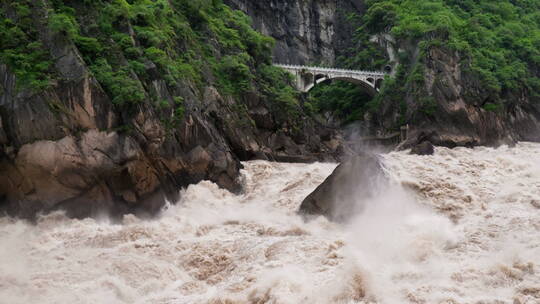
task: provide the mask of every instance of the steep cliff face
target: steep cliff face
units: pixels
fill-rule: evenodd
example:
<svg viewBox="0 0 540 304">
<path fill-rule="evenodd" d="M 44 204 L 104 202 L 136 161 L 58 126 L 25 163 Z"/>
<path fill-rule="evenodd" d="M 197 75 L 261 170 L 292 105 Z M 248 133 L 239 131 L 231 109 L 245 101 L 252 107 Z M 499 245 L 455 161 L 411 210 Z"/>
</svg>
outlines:
<svg viewBox="0 0 540 304">
<path fill-rule="evenodd" d="M 496 146 L 504 144 L 513 144 L 518 141 L 540 141 L 540 99 L 535 91 L 525 87 L 511 91 L 507 90 L 496 96 L 489 90 L 479 76 L 471 71 L 471 60 L 456 52 L 443 47 L 430 47 L 420 55 L 417 45 L 409 45 L 402 48 L 419 55 L 411 57 L 414 61 L 407 67 L 415 66 L 422 71 L 421 76 L 414 81 L 412 76 L 415 72 L 409 70 L 408 74 L 398 75 L 391 85 L 379 98 L 380 107 L 371 118 L 371 131 L 389 134 L 406 125 L 408 129 L 408 139 L 400 145 L 401 149 L 409 148 L 424 141 L 429 141 L 436 145 L 451 147 L 462 146 L 471 147 L 481 145 Z"/>
<path fill-rule="evenodd" d="M 426 57 L 425 80 L 420 85 L 423 96 L 414 93 L 413 89 L 409 90 L 406 95 L 407 108 L 406 121 L 409 121 L 410 133 L 408 141 L 403 143 L 403 147 L 408 147 L 424 140 L 428 140 L 437 145 L 450 146 L 469 146 L 511 144 L 517 141 L 540 141 L 540 99 L 531 95 L 529 90 L 524 89 L 518 92 L 507 93 L 500 96 L 505 105 L 491 111 L 487 105 L 491 102 L 492 95 L 486 90 L 477 75 L 473 75 L 465 68 L 466 64 L 458 54 L 439 48 L 431 48 Z M 396 109 L 388 105 L 383 115 L 387 117 L 396 117 Z"/>
<path fill-rule="evenodd" d="M 328 87 L 320 86 L 312 91 L 310 101 L 313 107 L 326 116 L 349 122 L 353 120 L 361 126 L 362 131 L 382 138 L 393 137 L 398 141 L 400 128 L 408 126 L 410 138 L 400 147 L 408 147 L 422 141 L 428 140 L 438 145 L 455 146 L 496 145 L 518 141 L 540 141 L 540 67 L 539 35 L 540 19 L 536 18 L 540 4 L 536 2 L 503 1 L 496 5 L 487 0 L 458 2 L 420 0 L 416 2 L 384 0 L 367 2 L 363 15 L 353 20 L 358 24 L 356 33 L 348 37 L 350 41 L 355 41 L 354 51 L 340 58 L 335 65 L 362 70 L 382 70 L 391 67 L 392 73 L 379 94 L 371 100 L 353 86 L 338 84 Z"/>
<path fill-rule="evenodd" d="M 177 64 L 189 73 L 184 59 L 173 59 L 173 51 L 187 48 L 175 35 L 164 43 L 150 40 L 161 28 L 150 23 L 153 13 L 135 11 L 135 5 L 121 8 L 129 13 L 113 12 L 111 24 L 94 24 L 104 16 L 91 6 L 68 2 L 78 9 L 73 11 L 69 6 L 54 7 L 49 1 L 2 3 L 2 18 L 10 17 L 14 21 L 1 20 L 7 31 L 21 30 L 46 54 L 50 55 L 51 67 L 31 80 L 48 77 L 52 79 L 45 88 L 26 88 L 23 84 L 25 74 L 8 43 L 9 35 L 2 36 L 2 63 L 0 67 L 0 212 L 30 218 L 41 212 L 63 209 L 71 216 L 81 217 L 132 212 L 142 214 L 155 214 L 167 200 L 176 202 L 180 188 L 207 178 L 232 191 L 241 191 L 242 184 L 239 178 L 240 160 L 267 159 L 286 161 L 307 161 L 336 159 L 341 151 L 339 134 L 318 124 L 301 114 L 302 108 L 281 91 L 264 94 L 261 85 L 248 83 L 245 90 L 234 94 L 226 93 L 216 73 L 233 58 L 227 52 L 238 53 L 237 49 L 228 50 L 222 44 L 208 45 L 216 69 L 201 63 L 201 78 L 172 78 L 172 67 Z M 231 73 L 263 69 L 263 59 L 252 57 L 246 53 L 246 65 L 232 63 Z M 51 23 L 53 8 L 58 20 L 77 23 L 78 32 L 70 36 L 69 27 L 55 30 Z M 207 34 L 207 24 L 220 19 L 200 20 L 197 15 L 177 26 L 191 26 Z M 159 14 L 180 20 L 184 19 L 167 10 L 169 3 L 161 1 L 155 8 Z M 241 16 L 230 14 L 226 7 L 212 6 L 207 9 L 211 12 L 243 20 Z M 231 27 L 226 34 L 237 31 L 254 39 L 262 39 L 253 33 Z M 192 9 L 193 2 L 180 2 L 178 9 Z M 102 28 L 116 33 L 100 37 L 96 29 Z M 93 45 L 102 52 L 95 54 L 87 50 Z M 110 55 L 112 70 L 102 60 Z M 120 37 L 121 50 L 111 37 Z M 219 37 L 212 36 L 204 41 L 217 41 Z M 174 44 L 174 49 L 159 50 Z M 106 8 L 106 13 L 118 7 Z M 117 101 L 125 97 L 122 104 Z"/>
<path fill-rule="evenodd" d="M 299 1 L 277 0 L 262 1 L 252 0 L 225 0 L 224 2 L 233 8 L 242 10 L 252 18 L 254 27 L 261 32 L 274 38 L 277 42 L 273 52 L 273 57 L 275 61 L 280 63 L 295 64 L 322 63 L 331 66 L 335 64 L 336 58 L 345 53 L 352 45 L 352 39 L 355 28 L 346 18 L 352 14 L 363 14 L 363 1 L 357 0 L 317 0 Z"/>
</svg>

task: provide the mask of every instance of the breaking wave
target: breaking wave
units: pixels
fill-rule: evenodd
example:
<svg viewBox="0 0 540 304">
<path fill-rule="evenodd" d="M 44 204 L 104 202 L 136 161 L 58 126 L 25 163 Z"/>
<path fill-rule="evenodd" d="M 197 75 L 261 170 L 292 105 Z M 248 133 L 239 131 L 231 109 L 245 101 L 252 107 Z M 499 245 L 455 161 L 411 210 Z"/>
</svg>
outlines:
<svg viewBox="0 0 540 304">
<path fill-rule="evenodd" d="M 112 223 L 105 219 L 68 219 L 60 212 L 41 217 L 35 225 L 9 218 L 0 218 L 0 303 L 373 303 L 514 303 L 525 304 L 540 303 L 540 144 L 520 143 L 516 147 L 457 149 L 437 148 L 434 156 L 416 156 L 398 151 L 383 155 L 385 167 L 394 182 L 383 194 L 369 204 L 361 214 L 347 224 L 334 224 L 321 217 L 306 223 L 295 213 L 301 201 L 331 173 L 336 164 L 289 164 L 254 161 L 245 163 L 246 194 L 234 195 L 209 182 L 202 182 L 182 190 L 182 200 L 164 210 L 161 216 L 153 220 L 142 220 L 130 215 L 125 216 L 121 224 Z"/>
</svg>

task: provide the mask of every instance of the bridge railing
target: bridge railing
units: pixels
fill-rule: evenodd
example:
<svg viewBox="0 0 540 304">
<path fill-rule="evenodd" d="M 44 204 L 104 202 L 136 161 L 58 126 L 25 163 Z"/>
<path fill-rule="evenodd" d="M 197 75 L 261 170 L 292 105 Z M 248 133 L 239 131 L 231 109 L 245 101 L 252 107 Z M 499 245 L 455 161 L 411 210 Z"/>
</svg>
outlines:
<svg viewBox="0 0 540 304">
<path fill-rule="evenodd" d="M 387 74 L 387 73 L 376 71 L 365 71 L 359 70 L 343 69 L 339 69 L 319 67 L 305 66 L 300 65 L 278 64 L 274 64 L 274 66 L 282 67 L 282 68 L 294 70 L 300 70 L 317 71 L 324 72 L 345 73 L 349 73 L 365 75 L 382 76 L 388 75 Z"/>
</svg>

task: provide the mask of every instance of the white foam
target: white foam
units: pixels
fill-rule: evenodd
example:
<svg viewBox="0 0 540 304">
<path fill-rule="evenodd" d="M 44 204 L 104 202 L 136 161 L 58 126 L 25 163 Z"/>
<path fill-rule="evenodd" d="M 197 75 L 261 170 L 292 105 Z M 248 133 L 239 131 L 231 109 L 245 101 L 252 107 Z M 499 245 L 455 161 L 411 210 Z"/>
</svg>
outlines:
<svg viewBox="0 0 540 304">
<path fill-rule="evenodd" d="M 520 143 L 516 148 L 436 149 L 436 155 L 430 157 L 409 155 L 405 152 L 395 152 L 383 156 L 387 170 L 394 182 L 378 197 L 365 206 L 364 212 L 346 225 L 333 224 L 320 217 L 306 224 L 295 213 L 302 200 L 335 169 L 335 164 L 286 164 L 257 161 L 245 163 L 246 193 L 237 197 L 209 182 L 202 182 L 182 190 L 182 201 L 169 207 L 158 219 L 147 221 L 128 215 L 120 226 L 105 220 L 74 220 L 57 213 L 42 217 L 36 226 L 6 218 L 0 219 L 0 303 L 391 303 L 540 303 L 540 212 L 531 201 L 540 201 L 540 144 Z"/>
</svg>

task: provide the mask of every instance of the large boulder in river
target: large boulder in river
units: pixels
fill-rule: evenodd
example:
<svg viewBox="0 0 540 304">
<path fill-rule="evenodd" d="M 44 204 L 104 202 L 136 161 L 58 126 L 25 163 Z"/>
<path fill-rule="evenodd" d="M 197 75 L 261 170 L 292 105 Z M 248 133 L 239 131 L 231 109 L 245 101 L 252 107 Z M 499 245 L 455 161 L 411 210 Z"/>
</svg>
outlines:
<svg viewBox="0 0 540 304">
<path fill-rule="evenodd" d="M 305 215 L 323 215 L 334 221 L 344 221 L 361 211 L 368 201 L 373 199 L 386 183 L 386 179 L 381 162 L 376 155 L 368 154 L 360 154 L 339 165 L 329 177 L 314 191 L 302 202 L 299 212 Z"/>
</svg>

